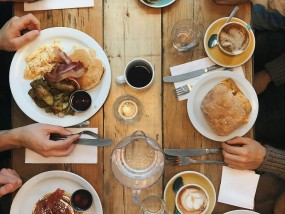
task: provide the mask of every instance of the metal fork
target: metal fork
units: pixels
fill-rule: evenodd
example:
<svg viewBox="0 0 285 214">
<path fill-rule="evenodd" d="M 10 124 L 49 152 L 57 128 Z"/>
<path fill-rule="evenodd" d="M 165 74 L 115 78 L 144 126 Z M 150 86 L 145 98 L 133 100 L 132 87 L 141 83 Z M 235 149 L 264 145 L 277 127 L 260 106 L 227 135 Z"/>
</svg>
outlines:
<svg viewBox="0 0 285 214">
<path fill-rule="evenodd" d="M 226 163 L 222 160 L 195 160 L 188 157 L 182 156 L 168 156 L 167 154 L 166 159 L 171 161 L 175 166 L 185 166 L 191 164 L 224 164 Z"/>
<path fill-rule="evenodd" d="M 188 84 L 185 85 L 180 87 L 179 87 L 173 90 L 174 93 L 176 97 L 189 93 L 192 89 L 192 85 Z"/>
<path fill-rule="evenodd" d="M 95 138 L 95 139 L 99 138 L 98 134 L 96 134 L 96 133 L 89 130 L 83 130 L 83 131 L 76 133 L 71 134 L 64 136 L 59 134 L 55 134 L 55 133 L 50 134 L 50 140 L 63 140 L 70 136 L 76 135 L 78 134 L 80 135 L 85 134 Z"/>
</svg>

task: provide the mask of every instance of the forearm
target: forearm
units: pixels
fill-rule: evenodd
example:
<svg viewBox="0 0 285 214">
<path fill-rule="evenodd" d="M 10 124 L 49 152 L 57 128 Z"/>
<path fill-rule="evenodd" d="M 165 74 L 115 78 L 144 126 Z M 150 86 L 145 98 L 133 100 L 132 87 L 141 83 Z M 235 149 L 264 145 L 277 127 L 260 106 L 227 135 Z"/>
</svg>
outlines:
<svg viewBox="0 0 285 214">
<path fill-rule="evenodd" d="M 267 153 L 264 161 L 261 166 L 257 169 L 258 171 L 267 172 L 274 174 L 282 178 L 283 179 L 285 179 L 285 151 L 283 150 L 279 150 L 267 145 L 265 146 L 267 149 Z"/>
<path fill-rule="evenodd" d="M 273 60 L 268 63 L 265 64 L 265 68 L 267 72 L 268 72 L 271 77 L 272 80 L 276 86 L 278 86 L 284 83 L 285 83 L 285 53 L 278 57 L 278 58 Z"/>
<path fill-rule="evenodd" d="M 20 140 L 19 141 L 18 136 L 15 130 L 6 130 L 4 131 L 0 131 L 0 151 L 4 151 L 16 148 L 20 148 L 21 147 Z"/>
</svg>

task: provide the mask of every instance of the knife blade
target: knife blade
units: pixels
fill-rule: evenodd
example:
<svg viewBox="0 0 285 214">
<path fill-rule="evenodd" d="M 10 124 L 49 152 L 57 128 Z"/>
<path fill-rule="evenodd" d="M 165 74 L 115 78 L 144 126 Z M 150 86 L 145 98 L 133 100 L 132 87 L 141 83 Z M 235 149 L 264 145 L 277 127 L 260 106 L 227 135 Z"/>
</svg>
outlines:
<svg viewBox="0 0 285 214">
<path fill-rule="evenodd" d="M 164 153 L 168 155 L 175 156 L 199 156 L 207 154 L 212 154 L 221 152 L 221 149 L 217 148 L 212 148 L 210 149 L 164 149 Z"/>
<path fill-rule="evenodd" d="M 219 68 L 223 66 L 217 65 L 213 65 L 202 69 L 200 69 L 186 73 L 178 75 L 173 76 L 169 76 L 163 77 L 164 82 L 177 82 L 193 78 L 199 76 L 208 72 Z"/>
<path fill-rule="evenodd" d="M 82 145 L 99 146 L 104 146 L 109 145 L 113 142 L 112 141 L 108 139 L 98 138 L 89 139 L 85 138 L 80 138 L 75 141 L 72 143 Z M 66 136 L 62 136 L 57 134 L 52 134 L 54 133 L 50 134 L 50 140 L 56 141 L 61 140 L 67 139 L 66 138 Z"/>
<path fill-rule="evenodd" d="M 80 138 L 74 142 L 74 144 L 83 145 L 98 146 L 104 146 L 109 145 L 113 142 L 111 140 L 105 139 L 88 139 Z"/>
</svg>

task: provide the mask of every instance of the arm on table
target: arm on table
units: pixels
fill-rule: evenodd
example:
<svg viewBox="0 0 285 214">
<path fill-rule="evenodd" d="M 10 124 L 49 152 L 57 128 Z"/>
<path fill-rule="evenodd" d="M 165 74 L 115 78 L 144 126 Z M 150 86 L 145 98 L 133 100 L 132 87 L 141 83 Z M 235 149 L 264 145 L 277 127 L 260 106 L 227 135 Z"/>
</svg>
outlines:
<svg viewBox="0 0 285 214">
<path fill-rule="evenodd" d="M 272 147 L 267 145 L 263 146 L 258 142 L 250 138 L 242 137 L 238 137 L 231 140 L 222 143 L 223 154 L 225 163 L 230 167 L 243 170 L 256 170 L 256 169 L 260 171 L 273 173 L 282 178 L 285 179 L 285 151 L 276 149 Z"/>
</svg>

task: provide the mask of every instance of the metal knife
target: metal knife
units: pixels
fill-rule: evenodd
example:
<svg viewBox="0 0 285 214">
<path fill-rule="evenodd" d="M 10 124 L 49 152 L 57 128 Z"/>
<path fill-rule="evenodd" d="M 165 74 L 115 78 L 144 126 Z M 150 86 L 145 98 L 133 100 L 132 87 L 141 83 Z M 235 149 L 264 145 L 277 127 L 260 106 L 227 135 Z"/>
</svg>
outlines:
<svg viewBox="0 0 285 214">
<path fill-rule="evenodd" d="M 173 76 L 169 76 L 163 77 L 164 82 L 177 82 L 193 78 L 201 75 L 208 72 L 219 68 L 223 66 L 217 65 L 213 65 L 206 68 L 200 69 L 186 73 L 178 75 Z"/>
<path fill-rule="evenodd" d="M 83 145 L 100 146 L 104 146 L 109 145 L 113 142 L 111 140 L 107 139 L 100 138 L 94 139 L 80 138 L 72 143 L 76 144 Z M 57 140 L 62 140 L 67 139 L 65 138 L 67 137 L 56 134 L 50 134 L 50 140 L 59 141 Z"/>
<path fill-rule="evenodd" d="M 168 155 L 175 156 L 199 156 L 207 154 L 212 154 L 221 152 L 221 149 L 217 148 L 212 148 L 210 149 L 164 149 L 164 153 Z"/>
</svg>

